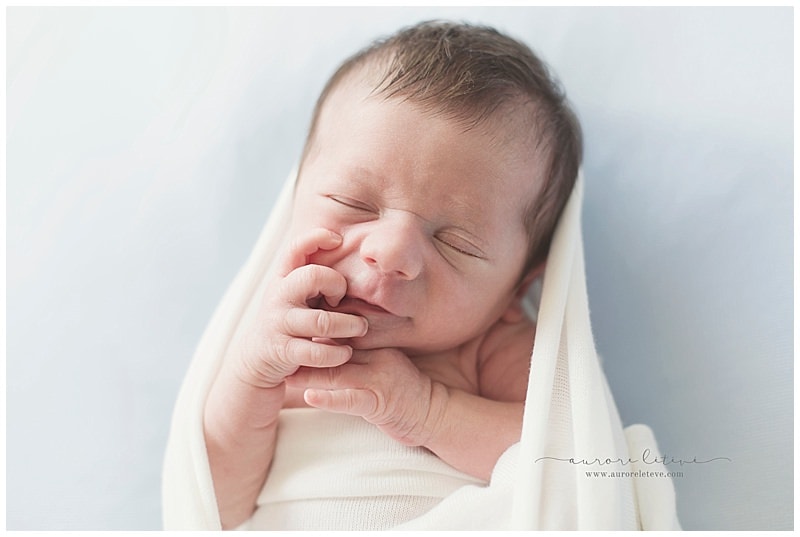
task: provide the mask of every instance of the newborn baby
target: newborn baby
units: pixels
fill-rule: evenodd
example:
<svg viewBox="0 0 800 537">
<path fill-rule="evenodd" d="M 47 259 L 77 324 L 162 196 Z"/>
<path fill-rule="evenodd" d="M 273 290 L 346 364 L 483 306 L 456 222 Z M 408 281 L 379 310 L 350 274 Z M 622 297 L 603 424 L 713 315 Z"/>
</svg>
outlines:
<svg viewBox="0 0 800 537">
<path fill-rule="evenodd" d="M 346 61 L 332 77 L 319 100 L 301 162 L 286 247 L 275 262 L 256 322 L 233 341 L 210 393 L 204 415 L 205 438 L 223 527 L 236 527 L 252 515 L 281 440 L 280 416 L 290 408 L 308 407 L 357 417 L 396 444 L 429 452 L 457 471 L 487 482 L 500 455 L 519 439 L 535 325 L 524 314 L 521 301 L 530 283 L 540 275 L 556 221 L 572 189 L 581 155 L 580 128 L 544 65 L 523 45 L 488 28 L 425 22 L 375 44 Z"/>
</svg>

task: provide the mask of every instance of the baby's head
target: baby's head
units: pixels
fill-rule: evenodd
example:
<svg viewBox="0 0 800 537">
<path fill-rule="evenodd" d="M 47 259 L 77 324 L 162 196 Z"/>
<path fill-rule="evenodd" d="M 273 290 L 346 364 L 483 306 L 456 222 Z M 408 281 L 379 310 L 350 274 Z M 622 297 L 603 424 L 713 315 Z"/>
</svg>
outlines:
<svg viewBox="0 0 800 537">
<path fill-rule="evenodd" d="M 330 80 L 318 101 L 299 171 L 290 233 L 295 235 L 320 227 L 342 235 L 340 247 L 314 253 L 307 262 L 332 268 L 347 280 L 347 295 L 334 310 L 363 316 L 369 321 L 368 335 L 351 343 L 358 348 L 397 347 L 410 354 L 443 351 L 476 339 L 501 319 L 519 318 L 520 299 L 531 276 L 543 265 L 556 221 L 571 191 L 580 161 L 581 139 L 578 124 L 543 64 L 524 46 L 487 28 L 425 22 L 369 47 L 345 62 Z"/>
<path fill-rule="evenodd" d="M 346 60 L 328 81 L 316 104 L 301 162 L 305 161 L 314 146 L 320 116 L 332 93 L 354 76 L 366 76 L 373 96 L 407 101 L 429 114 L 450 119 L 466 130 L 479 128 L 492 129 L 500 144 L 515 139 L 525 140 L 522 149 L 535 156 L 536 165 L 530 169 L 530 183 L 535 186 L 524 213 L 524 222 L 528 235 L 528 250 L 522 276 L 545 261 L 558 218 L 572 190 L 582 157 L 582 135 L 579 122 L 570 108 L 563 91 L 546 66 L 526 45 L 487 27 L 441 22 L 425 22 L 402 30 L 386 39 L 377 41 Z"/>
</svg>

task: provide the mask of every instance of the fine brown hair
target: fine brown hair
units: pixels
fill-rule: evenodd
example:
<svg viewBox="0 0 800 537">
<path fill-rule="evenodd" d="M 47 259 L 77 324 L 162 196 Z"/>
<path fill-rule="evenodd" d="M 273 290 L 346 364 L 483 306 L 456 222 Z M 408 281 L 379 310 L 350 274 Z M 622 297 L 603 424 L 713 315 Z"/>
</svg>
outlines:
<svg viewBox="0 0 800 537">
<path fill-rule="evenodd" d="M 582 135 L 580 125 L 566 98 L 564 91 L 547 66 L 524 44 L 489 27 L 459 23 L 428 21 L 403 29 L 387 38 L 379 40 L 347 59 L 327 82 L 315 106 L 301 164 L 312 146 L 321 109 L 331 93 L 348 74 L 366 66 L 379 74 L 373 94 L 391 98 L 402 98 L 434 114 L 442 114 L 470 129 L 498 115 L 504 110 L 529 115 L 524 123 L 537 140 L 533 148 L 542 164 L 541 170 L 531 170 L 531 181 L 542 181 L 537 194 L 529 203 L 523 217 L 530 245 L 522 276 L 545 261 L 558 219 L 572 190 L 582 160 Z"/>
</svg>

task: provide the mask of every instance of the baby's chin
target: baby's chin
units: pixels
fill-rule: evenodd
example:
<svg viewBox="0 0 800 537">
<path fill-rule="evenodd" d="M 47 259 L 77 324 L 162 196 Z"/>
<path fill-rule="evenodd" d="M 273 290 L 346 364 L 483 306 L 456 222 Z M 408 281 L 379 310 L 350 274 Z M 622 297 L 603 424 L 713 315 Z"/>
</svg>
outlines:
<svg viewBox="0 0 800 537">
<path fill-rule="evenodd" d="M 333 340 L 336 344 L 343 345 L 347 345 L 351 347 L 355 350 L 363 350 L 365 351 L 382 349 L 387 348 L 392 348 L 402 350 L 402 347 L 395 345 L 390 341 L 379 341 L 375 338 L 371 338 L 369 334 L 365 335 L 366 336 L 355 338 L 338 338 Z"/>
<path fill-rule="evenodd" d="M 405 342 L 394 342 L 386 340 L 379 340 L 376 338 L 369 338 L 369 333 L 367 336 L 356 338 L 348 338 L 336 339 L 335 343 L 343 345 L 347 345 L 357 351 L 373 351 L 383 349 L 393 349 L 401 352 L 410 358 L 434 355 L 443 351 L 434 351 L 413 346 L 406 345 Z"/>
<path fill-rule="evenodd" d="M 383 338 L 371 337 L 369 333 L 363 337 L 351 338 L 337 338 L 329 341 L 335 344 L 349 346 L 355 350 L 362 351 L 369 351 L 389 348 L 399 350 L 407 354 L 410 352 L 415 354 L 419 352 L 413 349 L 409 349 L 402 345 L 396 344 L 392 341 Z"/>
</svg>

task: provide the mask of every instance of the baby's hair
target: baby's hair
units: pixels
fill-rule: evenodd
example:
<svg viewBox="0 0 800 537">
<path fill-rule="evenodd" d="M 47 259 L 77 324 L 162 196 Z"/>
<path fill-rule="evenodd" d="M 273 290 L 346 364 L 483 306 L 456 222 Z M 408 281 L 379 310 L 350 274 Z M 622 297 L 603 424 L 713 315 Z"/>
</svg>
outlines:
<svg viewBox="0 0 800 537">
<path fill-rule="evenodd" d="M 582 135 L 580 125 L 559 83 L 551 74 L 547 66 L 524 44 L 489 27 L 447 22 L 429 21 L 406 28 L 387 38 L 379 40 L 347 59 L 331 77 L 317 101 L 303 155 L 303 160 L 312 145 L 320 112 L 328 96 L 348 74 L 365 67 L 378 75 L 373 94 L 406 100 L 433 114 L 440 114 L 470 129 L 513 108 L 514 118 L 522 117 L 523 123 L 537 139 L 534 148 L 543 165 L 540 178 L 532 171 L 531 181 L 542 181 L 537 196 L 530 201 L 523 217 L 530 244 L 522 276 L 545 260 L 558 218 L 572 190 L 582 157 Z"/>
</svg>

